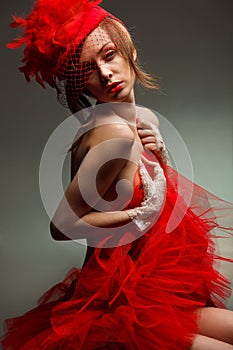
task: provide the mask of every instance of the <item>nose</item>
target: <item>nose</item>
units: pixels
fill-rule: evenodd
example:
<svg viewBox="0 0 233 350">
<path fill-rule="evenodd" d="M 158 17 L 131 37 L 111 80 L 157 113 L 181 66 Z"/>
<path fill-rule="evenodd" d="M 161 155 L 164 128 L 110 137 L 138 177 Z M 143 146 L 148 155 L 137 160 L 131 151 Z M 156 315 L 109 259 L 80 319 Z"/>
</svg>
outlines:
<svg viewBox="0 0 233 350">
<path fill-rule="evenodd" d="M 111 69 L 107 63 L 103 63 L 103 62 L 98 64 L 98 68 L 101 80 L 105 81 L 111 79 L 113 75 L 113 73 Z"/>
</svg>

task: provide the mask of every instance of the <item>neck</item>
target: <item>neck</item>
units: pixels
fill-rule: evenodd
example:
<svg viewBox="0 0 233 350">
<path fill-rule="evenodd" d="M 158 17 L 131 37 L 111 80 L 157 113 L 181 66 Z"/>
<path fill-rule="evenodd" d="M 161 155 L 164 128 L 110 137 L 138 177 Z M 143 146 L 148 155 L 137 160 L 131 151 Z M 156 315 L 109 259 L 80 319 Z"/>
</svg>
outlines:
<svg viewBox="0 0 233 350">
<path fill-rule="evenodd" d="M 95 109 L 95 117 L 100 123 L 100 121 L 104 122 L 111 123 L 111 117 L 113 118 L 112 121 L 116 121 L 117 116 L 117 120 L 121 119 L 125 123 L 136 125 L 136 105 L 132 103 L 120 102 L 114 102 L 112 103 L 108 103 L 98 104 Z"/>
</svg>

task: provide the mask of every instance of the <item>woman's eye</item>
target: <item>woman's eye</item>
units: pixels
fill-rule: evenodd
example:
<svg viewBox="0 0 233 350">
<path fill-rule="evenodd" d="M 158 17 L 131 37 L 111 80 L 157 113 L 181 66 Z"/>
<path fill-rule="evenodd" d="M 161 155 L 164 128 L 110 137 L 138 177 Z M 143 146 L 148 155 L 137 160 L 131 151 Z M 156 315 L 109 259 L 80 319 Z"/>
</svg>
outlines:
<svg viewBox="0 0 233 350">
<path fill-rule="evenodd" d="M 110 60 L 114 58 L 116 53 L 116 50 L 108 50 L 105 55 L 105 59 L 108 60 Z"/>
</svg>

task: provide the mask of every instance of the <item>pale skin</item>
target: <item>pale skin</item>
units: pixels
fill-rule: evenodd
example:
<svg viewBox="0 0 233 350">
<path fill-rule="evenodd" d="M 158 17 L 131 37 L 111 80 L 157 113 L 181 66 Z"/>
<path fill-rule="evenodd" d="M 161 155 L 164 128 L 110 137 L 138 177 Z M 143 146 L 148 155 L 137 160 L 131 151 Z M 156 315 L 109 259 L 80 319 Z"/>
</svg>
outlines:
<svg viewBox="0 0 233 350">
<path fill-rule="evenodd" d="M 101 227 L 118 227 L 132 221 L 125 210 L 98 211 L 93 210 L 94 205 L 98 204 L 99 198 L 95 197 L 89 189 L 91 180 L 87 177 L 82 185 L 88 194 L 89 204 L 84 200 L 78 182 L 79 173 L 83 170 L 86 175 L 95 171 L 92 160 L 96 157 L 101 160 L 101 156 L 104 165 L 101 169 L 96 179 L 96 184 L 100 197 L 111 202 L 116 198 L 116 184 L 121 178 L 129 181 L 124 190 L 126 197 L 130 194 L 137 168 L 136 164 L 142 151 L 142 145 L 153 152 L 158 152 L 156 139 L 148 122 L 154 123 L 158 128 L 158 118 L 152 113 L 143 113 L 143 119 L 136 119 L 134 113 L 129 113 L 124 123 L 124 116 L 113 113 L 106 122 L 106 116 L 98 116 L 92 129 L 88 131 L 82 139 L 79 146 L 73 150 L 71 170 L 73 178 L 66 192 L 65 197 L 73 211 L 79 219 L 70 219 L 69 213 L 66 211 L 64 201 L 60 203 L 54 216 L 54 220 L 60 231 L 51 221 L 51 233 L 54 239 L 59 240 L 86 238 L 90 239 L 96 233 L 101 236 Z M 134 90 L 135 77 L 127 62 L 120 54 L 115 51 L 114 45 L 103 29 L 96 28 L 87 38 L 83 48 L 81 59 L 84 61 L 94 59 L 98 70 L 93 73 L 88 80 L 87 87 L 91 93 L 100 103 L 109 102 L 126 102 L 132 105 L 135 103 Z M 191 350 L 233 350 L 233 311 L 211 307 L 205 307 L 197 310 L 198 318 L 198 333 L 194 337 Z M 115 138 L 120 139 L 119 145 L 114 144 L 114 148 L 119 147 L 118 151 L 124 158 L 114 159 L 106 163 L 106 154 L 99 151 L 98 146 L 105 142 L 110 142 Z M 106 92 L 106 88 L 109 82 L 121 82 L 120 88 L 115 92 Z M 69 238 L 60 232 L 69 224 Z M 97 229 L 87 231 L 85 224 L 90 224 Z M 94 46 L 96 36 L 100 38 Z M 127 198 L 121 198 L 123 202 Z"/>
</svg>

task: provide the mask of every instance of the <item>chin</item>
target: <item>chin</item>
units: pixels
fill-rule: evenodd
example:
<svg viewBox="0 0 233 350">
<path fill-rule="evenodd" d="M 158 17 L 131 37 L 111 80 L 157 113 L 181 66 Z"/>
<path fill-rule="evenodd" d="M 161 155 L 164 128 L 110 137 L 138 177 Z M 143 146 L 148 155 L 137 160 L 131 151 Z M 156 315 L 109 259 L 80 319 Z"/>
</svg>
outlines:
<svg viewBox="0 0 233 350">
<path fill-rule="evenodd" d="M 112 96 L 108 96 L 106 95 L 102 97 L 104 98 L 97 99 L 100 103 L 104 103 L 123 102 L 133 103 L 134 101 L 134 95 L 132 92 L 132 90 L 128 91 L 128 88 L 126 92 L 124 88 L 116 94 Z"/>
<path fill-rule="evenodd" d="M 124 90 L 120 91 L 117 95 L 116 97 L 115 95 L 114 101 L 119 102 L 124 102 L 133 103 L 134 101 L 134 96 L 131 91 L 125 91 Z"/>
</svg>

